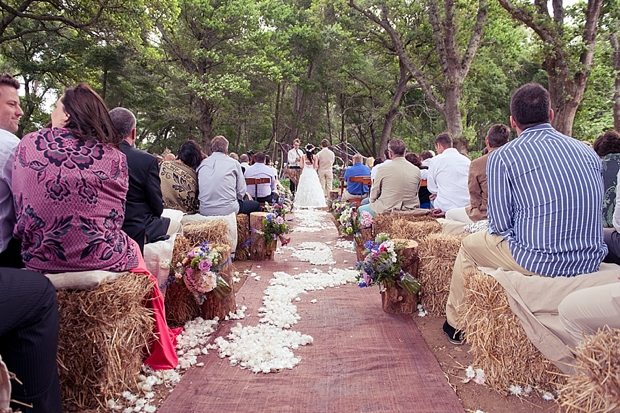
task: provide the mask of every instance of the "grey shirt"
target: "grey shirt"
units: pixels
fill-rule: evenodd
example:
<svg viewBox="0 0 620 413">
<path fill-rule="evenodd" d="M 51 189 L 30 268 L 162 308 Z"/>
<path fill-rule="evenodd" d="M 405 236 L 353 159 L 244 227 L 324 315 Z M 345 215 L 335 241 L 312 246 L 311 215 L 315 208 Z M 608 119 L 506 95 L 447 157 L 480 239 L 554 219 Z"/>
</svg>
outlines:
<svg viewBox="0 0 620 413">
<path fill-rule="evenodd" d="M 211 156 L 203 160 L 197 169 L 198 182 L 199 188 L 199 210 L 201 215 L 210 216 L 224 216 L 233 213 L 238 213 L 239 207 L 238 200 L 242 199 L 246 192 L 246 185 L 241 166 L 237 161 L 222 153 L 218 152 L 214 152 Z"/>
</svg>

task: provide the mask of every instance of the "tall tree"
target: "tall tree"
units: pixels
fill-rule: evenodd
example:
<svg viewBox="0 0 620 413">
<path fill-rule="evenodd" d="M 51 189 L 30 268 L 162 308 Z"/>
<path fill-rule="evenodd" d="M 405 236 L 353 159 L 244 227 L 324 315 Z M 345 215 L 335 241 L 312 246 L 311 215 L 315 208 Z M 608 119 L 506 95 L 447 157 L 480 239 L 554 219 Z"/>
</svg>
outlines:
<svg viewBox="0 0 620 413">
<path fill-rule="evenodd" d="M 404 15 L 397 15 L 400 6 L 393 4 L 389 7 L 386 2 L 361 5 L 354 0 L 349 0 L 349 5 L 381 28 L 387 35 L 384 42 L 389 51 L 395 53 L 422 90 L 427 100 L 445 119 L 448 131 L 456 138 L 460 138 L 463 131 L 462 115 L 459 107 L 462 87 L 482 38 L 484 25 L 487 15 L 487 0 L 478 0 L 476 9 L 472 15 L 468 15 L 469 11 L 464 3 L 458 6 L 456 0 L 428 0 L 426 9 L 418 10 L 417 14 L 428 14 L 428 19 L 431 29 L 436 62 L 439 67 L 439 74 L 428 61 L 428 53 L 420 53 L 420 45 L 410 36 L 417 31 L 407 22 L 417 20 L 410 17 L 406 5 L 401 11 Z M 418 6 L 417 2 L 408 2 L 410 9 Z M 468 36 L 460 32 L 470 31 Z M 468 41 L 463 42 L 463 38 L 468 37 Z"/>
<path fill-rule="evenodd" d="M 567 23 L 567 16 L 563 4 L 563 0 L 552 0 L 552 14 L 550 13 L 547 0 L 535 0 L 533 4 L 524 0 L 498 0 L 501 5 L 516 19 L 534 31 L 546 47 L 543 67 L 548 75 L 548 85 L 552 106 L 555 112 L 553 124 L 556 129 L 567 135 L 572 135 L 573 122 L 578 108 L 583 98 L 589 71 L 591 67 L 595 44 L 599 17 L 603 0 L 589 0 L 581 5 L 580 13 L 574 16 L 571 21 L 579 23 L 577 27 L 571 26 Z"/>
</svg>

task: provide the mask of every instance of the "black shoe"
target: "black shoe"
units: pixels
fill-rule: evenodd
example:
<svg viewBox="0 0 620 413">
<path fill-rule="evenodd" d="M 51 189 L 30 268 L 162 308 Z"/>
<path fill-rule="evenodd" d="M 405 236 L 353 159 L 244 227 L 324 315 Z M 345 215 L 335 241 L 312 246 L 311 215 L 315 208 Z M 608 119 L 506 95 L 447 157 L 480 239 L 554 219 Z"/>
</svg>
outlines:
<svg viewBox="0 0 620 413">
<path fill-rule="evenodd" d="M 457 330 L 453 327 L 446 321 L 445 321 L 443 325 L 443 330 L 446 335 L 447 335 L 448 341 L 452 344 L 456 345 L 460 345 L 463 344 L 463 333 L 461 330 Z"/>
</svg>

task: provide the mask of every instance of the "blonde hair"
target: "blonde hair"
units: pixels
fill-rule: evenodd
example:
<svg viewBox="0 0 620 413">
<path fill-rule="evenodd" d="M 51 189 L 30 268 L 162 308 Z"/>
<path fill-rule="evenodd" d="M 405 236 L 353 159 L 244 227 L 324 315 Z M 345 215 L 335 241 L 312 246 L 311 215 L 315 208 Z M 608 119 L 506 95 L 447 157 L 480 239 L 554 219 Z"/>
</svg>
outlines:
<svg viewBox="0 0 620 413">
<path fill-rule="evenodd" d="M 369 166 L 367 167 L 372 168 L 374 165 L 375 158 L 373 157 L 368 157 L 366 160 L 366 166 Z"/>
<path fill-rule="evenodd" d="M 362 162 L 363 160 L 363 156 L 359 153 L 357 153 L 353 155 L 352 159 L 353 163 Z"/>
</svg>

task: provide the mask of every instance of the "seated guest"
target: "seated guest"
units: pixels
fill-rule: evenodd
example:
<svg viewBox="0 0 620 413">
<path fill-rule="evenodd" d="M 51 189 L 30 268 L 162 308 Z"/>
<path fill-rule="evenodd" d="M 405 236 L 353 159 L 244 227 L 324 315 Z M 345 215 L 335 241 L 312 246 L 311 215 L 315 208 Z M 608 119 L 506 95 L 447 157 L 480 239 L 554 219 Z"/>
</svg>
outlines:
<svg viewBox="0 0 620 413">
<path fill-rule="evenodd" d="M 349 178 L 361 176 L 370 176 L 370 168 L 362 163 L 363 157 L 361 154 L 357 153 L 353 157 L 353 166 L 349 167 L 345 170 L 344 178 L 347 185 L 345 190 L 343 191 L 342 200 L 346 201 L 354 199 L 358 199 L 367 194 L 369 190 L 368 186 L 364 185 L 359 182 L 351 182 Z"/>
<path fill-rule="evenodd" d="M 229 154 L 229 157 L 233 158 L 234 160 L 239 161 L 239 156 L 235 153 L 233 152 Z"/>
<path fill-rule="evenodd" d="M 250 166 L 249 163 L 250 159 L 248 155 L 246 154 L 241 154 L 238 160 L 241 165 L 242 170 L 244 173 L 246 169 Z"/>
<path fill-rule="evenodd" d="M 617 178 L 616 197 L 614 201 L 614 210 L 612 222 L 613 228 L 604 228 L 604 241 L 608 248 L 608 253 L 603 262 L 614 263 L 620 265 L 620 196 L 618 196 L 620 185 L 620 171 L 618 171 Z"/>
<path fill-rule="evenodd" d="M 596 272 L 607 252 L 603 237 L 601 210 L 603 194 L 601 179 L 602 163 L 593 151 L 581 142 L 557 132 L 550 123 L 553 119 L 549 94 L 540 84 L 525 84 L 512 95 L 510 106 L 510 124 L 517 131 L 518 138 L 495 150 L 490 154 L 487 165 L 489 230 L 472 234 L 463 239 L 454 267 L 446 309 L 446 322 L 442 328 L 452 344 L 461 343 L 463 326 L 459 320 L 459 314 L 465 301 L 462 275 L 481 266 L 519 272 L 525 275 L 536 275 L 554 277 L 568 277 Z M 535 191 L 531 183 L 536 183 Z"/>
<path fill-rule="evenodd" d="M 277 182 L 278 171 L 273 165 L 271 161 L 271 157 L 268 155 L 266 155 L 265 158 L 265 165 L 271 168 L 273 171 Z"/>
<path fill-rule="evenodd" d="M 468 185 L 468 177 L 470 162 L 468 158 L 458 152 L 453 146 L 453 142 L 451 136 L 447 133 L 441 133 L 435 140 L 435 147 L 439 154 L 434 158 L 429 167 L 427 184 L 428 188 L 432 195 L 430 196 L 436 216 L 439 216 L 454 208 L 464 207 L 470 204 Z"/>
<path fill-rule="evenodd" d="M 40 273 L 8 268 L 0 268 L 0 309 L 2 316 L 0 320 L 0 355 L 8 370 L 16 376 L 11 382 L 12 411 L 61 413 L 62 411 L 57 362 L 57 354 L 59 323 L 55 289 L 49 279 Z"/>
<path fill-rule="evenodd" d="M 260 202 L 249 200 L 243 200 L 246 193 L 246 182 L 240 164 L 228 156 L 228 140 L 222 136 L 215 136 L 211 142 L 212 155 L 202 161 L 197 170 L 199 189 L 199 209 L 201 215 L 210 216 L 224 216 L 233 213 L 249 214 L 260 210 Z"/>
<path fill-rule="evenodd" d="M 161 182 L 162 199 L 166 208 L 182 211 L 187 214 L 195 214 L 199 212 L 198 197 L 198 182 L 196 173 L 196 169 L 200 164 L 204 158 L 199 145 L 194 140 L 189 140 L 182 144 L 179 150 L 177 159 L 172 162 L 162 162 L 159 174 Z"/>
<path fill-rule="evenodd" d="M 603 164 L 604 197 L 603 202 L 603 226 L 606 228 L 613 228 L 613 219 L 616 194 L 617 175 L 620 169 L 620 134 L 614 130 L 609 130 L 595 140 L 593 148 L 602 160 Z"/>
<path fill-rule="evenodd" d="M 155 333 L 159 338 L 151 343 L 150 355 L 144 362 L 157 369 L 170 369 L 178 365 L 173 339 L 180 331 L 171 331 L 166 324 L 162 296 L 155 279 L 146 269 L 137 243 L 121 230 L 124 219 L 125 201 L 129 183 L 129 173 L 125 155 L 119 150 L 123 139 L 116 130 L 103 100 L 84 83 L 67 89 L 57 102 L 51 117 L 51 126 L 24 136 L 17 147 L 12 180 L 16 217 L 14 236 L 22 241 L 22 258 L 27 269 L 45 273 L 100 270 L 149 274 L 154 284 L 151 296 L 146 305 L 154 309 Z"/>
<path fill-rule="evenodd" d="M 388 145 L 388 152 L 392 161 L 388 164 L 383 163 L 379 171 L 371 188 L 370 197 L 370 203 L 359 207 L 360 212 L 365 210 L 369 212 L 373 215 L 380 214 L 393 209 L 402 210 L 412 210 L 419 207 L 419 202 L 418 193 L 420 185 L 420 170 L 405 159 L 405 145 L 403 141 L 399 139 L 392 139 Z"/>
<path fill-rule="evenodd" d="M 510 135 L 510 130 L 507 125 L 497 124 L 490 128 L 485 139 L 486 147 L 488 150 L 486 154 L 471 162 L 469 170 L 468 185 L 470 197 L 470 204 L 465 207 L 451 209 L 445 213 L 446 219 L 467 223 L 471 223 L 487 219 L 487 206 L 488 194 L 486 169 L 489 153 L 507 143 Z"/>
<path fill-rule="evenodd" d="M 371 181 L 374 183 L 375 178 L 378 171 L 383 165 L 388 165 L 391 161 L 391 159 L 389 153 L 389 149 L 386 148 L 384 152 L 384 156 L 385 156 L 382 161 L 383 162 L 378 162 L 375 160 L 374 166 L 371 171 Z"/>
<path fill-rule="evenodd" d="M 11 188 L 11 178 L 16 148 L 20 141 L 14 134 L 19 129 L 19 119 L 24 114 L 20 106 L 20 99 L 18 91 L 20 86 L 19 82 L 9 74 L 3 72 L 0 76 L 0 266 L 4 267 L 23 268 L 23 263 L 20 257 L 21 249 L 20 241 L 12 237 L 15 218 L 13 198 Z"/>
<path fill-rule="evenodd" d="M 420 169 L 421 176 L 421 180 L 426 180 L 428 175 L 428 168 L 422 165 L 421 158 L 417 154 L 413 153 L 406 153 L 408 154 L 404 157 L 412 164 Z M 431 194 L 428 190 L 427 186 L 423 186 L 421 185 L 419 190 L 418 195 L 420 202 L 420 208 L 431 209 L 430 196 Z"/>
<path fill-rule="evenodd" d="M 271 183 L 255 185 L 250 185 L 247 187 L 247 191 L 252 198 L 261 203 L 271 203 L 277 201 L 278 195 L 276 192 L 276 179 L 273 168 L 270 167 L 265 164 L 266 156 L 263 152 L 257 152 L 254 156 L 254 164 L 246 169 L 244 176 L 246 178 L 269 178 Z"/>
<path fill-rule="evenodd" d="M 428 169 L 432 160 L 435 155 L 434 151 L 429 150 L 425 150 L 420 153 L 420 156 L 422 164 L 422 165 Z"/>
<path fill-rule="evenodd" d="M 181 225 L 180 221 L 173 221 L 169 218 L 161 216 L 164 208 L 157 159 L 151 154 L 135 148 L 136 134 L 136 119 L 132 112 L 124 108 L 119 107 L 110 111 L 110 117 L 117 131 L 123 139 L 120 148 L 126 157 L 129 170 L 129 187 L 127 194 L 125 209 L 125 219 L 123 223 L 122 230 L 139 244 L 141 253 L 144 253 L 144 244 L 151 243 L 167 239 L 171 235 L 180 231 Z"/>
<path fill-rule="evenodd" d="M 374 166 L 375 160 L 375 158 L 373 157 L 367 157 L 366 160 L 365 165 L 369 167 L 371 171 Z"/>
</svg>

